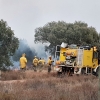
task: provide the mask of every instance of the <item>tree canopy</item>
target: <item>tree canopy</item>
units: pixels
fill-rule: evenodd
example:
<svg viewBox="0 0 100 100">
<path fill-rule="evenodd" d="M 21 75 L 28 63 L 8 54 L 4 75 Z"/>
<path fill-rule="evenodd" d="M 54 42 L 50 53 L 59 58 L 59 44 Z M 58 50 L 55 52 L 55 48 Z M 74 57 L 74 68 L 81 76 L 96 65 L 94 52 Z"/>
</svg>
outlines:
<svg viewBox="0 0 100 100">
<path fill-rule="evenodd" d="M 10 67 L 8 66 L 12 65 L 12 63 L 10 58 L 13 54 L 14 55 L 15 52 L 18 47 L 19 43 L 18 37 L 17 39 L 14 35 L 13 29 L 12 31 L 11 28 L 8 26 L 6 21 L 2 20 L 0 20 L 0 69 L 4 69 Z"/>
<path fill-rule="evenodd" d="M 74 44 L 87 45 L 87 44 L 92 45 L 98 45 L 99 41 L 99 37 L 100 37 L 98 33 L 94 27 L 89 27 L 88 24 L 80 21 L 77 22 L 77 21 L 73 23 L 67 23 L 63 21 L 57 21 L 59 22 L 52 21 L 54 22 L 50 22 L 43 26 L 44 27 L 39 27 L 35 29 L 35 43 L 41 42 L 44 43 L 50 43 L 50 45 L 48 47 L 46 46 L 45 50 L 51 52 L 49 53 L 54 54 L 55 48 L 56 45 L 60 45 L 63 42 L 70 44 Z"/>
</svg>

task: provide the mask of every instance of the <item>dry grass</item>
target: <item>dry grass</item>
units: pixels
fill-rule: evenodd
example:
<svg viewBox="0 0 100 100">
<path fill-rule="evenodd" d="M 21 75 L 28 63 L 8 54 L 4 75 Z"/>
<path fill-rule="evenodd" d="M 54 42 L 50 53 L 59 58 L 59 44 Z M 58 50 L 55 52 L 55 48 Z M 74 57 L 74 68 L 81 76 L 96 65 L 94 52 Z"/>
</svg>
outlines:
<svg viewBox="0 0 100 100">
<path fill-rule="evenodd" d="M 0 85 L 0 100 L 98 100 L 97 96 L 98 94 L 98 79 L 95 77 L 91 75 L 87 76 L 73 76 L 71 77 L 65 76 L 62 78 L 57 77 L 56 73 L 52 72 L 49 74 L 46 72 L 34 72 L 33 70 L 31 71 L 21 72 L 17 71 L 13 71 L 2 73 L 2 75 Z"/>
</svg>

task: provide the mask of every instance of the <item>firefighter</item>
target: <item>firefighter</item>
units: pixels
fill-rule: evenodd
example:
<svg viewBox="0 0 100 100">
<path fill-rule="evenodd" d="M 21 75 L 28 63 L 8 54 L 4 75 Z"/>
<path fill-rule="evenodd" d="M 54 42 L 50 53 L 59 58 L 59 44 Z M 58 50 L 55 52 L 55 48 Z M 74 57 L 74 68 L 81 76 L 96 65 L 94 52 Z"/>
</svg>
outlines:
<svg viewBox="0 0 100 100">
<path fill-rule="evenodd" d="M 52 62 L 55 62 L 53 61 L 51 56 L 50 55 L 47 63 L 48 63 L 48 73 L 52 72 L 51 71 Z"/>
<path fill-rule="evenodd" d="M 45 62 L 44 58 L 41 59 L 41 57 L 38 62 L 40 72 L 41 70 L 42 72 Z"/>
<path fill-rule="evenodd" d="M 38 67 L 40 73 L 42 69 L 42 59 L 40 57 L 38 61 Z"/>
<path fill-rule="evenodd" d="M 43 67 L 45 63 L 45 62 L 44 58 L 42 58 L 41 60 L 42 62 Z"/>
<path fill-rule="evenodd" d="M 20 69 L 23 71 L 27 70 L 26 69 L 27 60 L 25 56 L 27 55 L 25 53 L 21 55 L 23 56 L 20 58 Z"/>
<path fill-rule="evenodd" d="M 33 60 L 33 70 L 36 71 L 37 71 L 38 60 L 36 56 L 35 56 Z"/>
</svg>

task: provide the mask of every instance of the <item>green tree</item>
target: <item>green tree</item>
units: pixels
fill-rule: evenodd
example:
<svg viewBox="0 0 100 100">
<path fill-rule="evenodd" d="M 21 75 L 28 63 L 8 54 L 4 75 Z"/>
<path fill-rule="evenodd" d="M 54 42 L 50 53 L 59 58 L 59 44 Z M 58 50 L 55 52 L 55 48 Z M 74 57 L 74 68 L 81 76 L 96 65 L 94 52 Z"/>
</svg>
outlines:
<svg viewBox="0 0 100 100">
<path fill-rule="evenodd" d="M 74 44 L 87 45 L 85 44 L 97 45 L 99 41 L 99 36 L 97 32 L 94 27 L 88 27 L 87 23 L 86 23 L 79 21 L 77 23 L 77 21 L 73 23 L 67 23 L 63 21 L 59 21 L 57 22 L 50 22 L 45 25 L 42 27 L 36 28 L 35 31 L 35 43 L 41 42 L 44 43 L 50 43 L 50 45 L 48 47 L 46 46 L 45 50 L 48 51 L 52 54 L 54 54 L 55 49 L 56 45 L 59 45 L 63 42 L 70 44 Z"/>
<path fill-rule="evenodd" d="M 0 20 L 0 68 L 1 70 L 9 68 L 10 65 L 11 67 L 12 63 L 10 58 L 12 58 L 10 57 L 14 55 L 16 49 L 18 48 L 19 42 L 18 37 L 17 39 L 14 35 L 13 29 L 12 31 L 11 28 L 8 26 L 6 21 L 2 20 Z"/>
</svg>

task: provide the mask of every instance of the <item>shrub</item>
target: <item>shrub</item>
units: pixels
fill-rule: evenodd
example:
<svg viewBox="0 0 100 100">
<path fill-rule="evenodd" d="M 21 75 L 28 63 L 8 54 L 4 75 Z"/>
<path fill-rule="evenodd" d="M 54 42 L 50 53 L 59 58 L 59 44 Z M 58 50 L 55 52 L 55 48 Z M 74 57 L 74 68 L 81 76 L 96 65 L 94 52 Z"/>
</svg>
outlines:
<svg viewBox="0 0 100 100">
<path fill-rule="evenodd" d="M 99 80 L 95 77 L 91 75 L 87 76 L 76 76 L 70 77 L 64 76 L 63 78 L 57 77 L 55 73 L 53 72 L 52 71 L 49 75 L 47 72 L 36 72 L 28 70 L 29 71 L 23 72 L 18 72 L 20 71 L 13 72 L 13 71 L 2 73 L 2 80 L 7 80 L 5 81 L 1 81 L 0 84 L 0 100 L 97 100 L 98 94 L 98 82 Z M 7 81 L 8 80 L 10 81 Z"/>
</svg>

